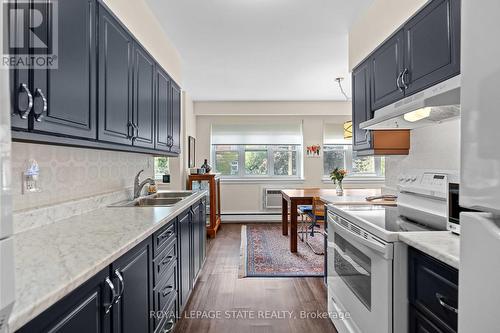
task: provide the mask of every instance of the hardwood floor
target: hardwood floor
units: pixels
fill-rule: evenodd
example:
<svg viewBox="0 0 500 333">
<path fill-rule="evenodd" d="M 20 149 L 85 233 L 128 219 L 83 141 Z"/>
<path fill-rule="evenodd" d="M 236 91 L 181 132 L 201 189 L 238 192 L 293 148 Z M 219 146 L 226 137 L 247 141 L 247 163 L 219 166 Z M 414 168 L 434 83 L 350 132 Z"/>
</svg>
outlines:
<svg viewBox="0 0 500 333">
<path fill-rule="evenodd" d="M 238 279 L 241 224 L 223 224 L 221 229 L 217 234 L 217 238 L 208 242 L 208 255 L 204 266 L 189 302 L 176 327 L 175 332 L 193 332 L 197 333 L 212 332 L 235 332 L 239 333 L 254 332 L 276 333 L 281 332 L 337 332 L 329 318 L 310 318 L 316 315 L 316 311 L 323 313 L 327 312 L 326 289 L 321 278 L 248 278 Z M 307 314 L 309 319 L 302 318 Z"/>
</svg>

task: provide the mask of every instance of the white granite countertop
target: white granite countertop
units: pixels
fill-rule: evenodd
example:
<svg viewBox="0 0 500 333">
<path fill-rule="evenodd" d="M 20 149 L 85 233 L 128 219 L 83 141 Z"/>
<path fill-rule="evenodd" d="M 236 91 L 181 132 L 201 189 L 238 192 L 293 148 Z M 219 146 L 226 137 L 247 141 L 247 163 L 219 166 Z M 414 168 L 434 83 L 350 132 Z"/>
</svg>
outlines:
<svg viewBox="0 0 500 333">
<path fill-rule="evenodd" d="M 407 232 L 399 234 L 399 239 L 403 242 L 447 264 L 457 269 L 459 268 L 460 252 L 459 250 L 460 246 L 460 237 L 448 231 L 425 231 L 423 232 Z"/>
<path fill-rule="evenodd" d="M 15 276 L 16 301 L 8 325 L 8 332 L 14 332 L 72 291 L 157 230 L 188 207 L 204 196 L 206 192 L 198 192 L 171 207 L 105 207 L 54 223 L 22 232 L 14 236 Z"/>
</svg>

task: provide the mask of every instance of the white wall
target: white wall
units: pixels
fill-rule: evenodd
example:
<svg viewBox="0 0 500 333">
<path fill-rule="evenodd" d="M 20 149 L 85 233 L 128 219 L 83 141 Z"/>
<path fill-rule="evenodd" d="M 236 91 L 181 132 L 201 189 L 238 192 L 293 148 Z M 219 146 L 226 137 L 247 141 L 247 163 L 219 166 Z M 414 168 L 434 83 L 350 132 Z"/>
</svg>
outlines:
<svg viewBox="0 0 500 333">
<path fill-rule="evenodd" d="M 386 158 L 386 187 L 390 190 L 395 190 L 398 181 L 397 180 L 398 175 L 412 169 L 429 169 L 452 170 L 459 170 L 460 166 L 460 120 L 452 120 L 441 124 L 415 129 L 411 131 L 411 146 L 409 156 L 395 156 Z"/>
<path fill-rule="evenodd" d="M 197 165 L 201 165 L 205 158 L 210 159 L 210 133 L 212 124 L 219 123 L 234 124 L 264 122 L 271 124 L 279 124 L 285 122 L 302 122 L 303 128 L 304 146 L 323 143 L 323 129 L 325 123 L 336 123 L 340 124 L 351 118 L 350 103 L 344 102 L 201 102 L 195 102 L 195 113 L 197 117 L 197 130 L 196 155 Z M 259 213 L 266 212 L 263 208 L 263 187 L 288 188 L 315 187 L 334 188 L 333 184 L 323 182 L 323 158 L 311 158 L 303 157 L 304 181 L 274 182 L 266 181 L 257 183 L 248 181 L 242 181 L 237 183 L 223 182 L 221 186 L 221 202 L 223 214 L 240 213 Z M 381 185 L 357 184 L 346 184 L 346 187 L 376 187 Z M 330 115 L 324 115 L 328 109 Z M 247 115 L 252 112 L 256 115 Z"/>
<path fill-rule="evenodd" d="M 362 60 L 369 54 L 422 6 L 428 1 L 426 0 L 374 0 L 367 10 L 360 15 L 349 31 L 349 69 L 350 71 Z"/>
</svg>

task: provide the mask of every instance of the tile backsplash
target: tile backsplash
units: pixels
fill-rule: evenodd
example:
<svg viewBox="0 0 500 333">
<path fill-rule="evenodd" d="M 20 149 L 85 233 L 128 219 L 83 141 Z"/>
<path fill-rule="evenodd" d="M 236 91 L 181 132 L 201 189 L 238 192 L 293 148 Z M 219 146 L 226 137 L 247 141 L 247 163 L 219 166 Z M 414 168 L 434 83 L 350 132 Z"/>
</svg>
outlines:
<svg viewBox="0 0 500 333">
<path fill-rule="evenodd" d="M 405 156 L 386 156 L 386 187 L 393 190 L 397 187 L 399 174 L 404 173 L 409 170 L 416 169 L 460 170 L 460 120 L 453 120 L 434 125 L 415 129 L 411 131 L 411 145 L 409 155 Z"/>
<path fill-rule="evenodd" d="M 68 147 L 13 142 L 12 148 L 12 190 L 14 211 L 36 208 L 42 206 L 55 204 L 110 192 L 122 190 L 133 186 L 133 178 L 139 170 L 144 169 L 144 173 L 140 177 L 152 177 L 154 173 L 153 168 L 153 159 L 152 155 Z M 23 194 L 22 187 L 22 175 L 30 158 L 38 162 L 40 169 L 40 184 L 41 192 Z"/>
</svg>

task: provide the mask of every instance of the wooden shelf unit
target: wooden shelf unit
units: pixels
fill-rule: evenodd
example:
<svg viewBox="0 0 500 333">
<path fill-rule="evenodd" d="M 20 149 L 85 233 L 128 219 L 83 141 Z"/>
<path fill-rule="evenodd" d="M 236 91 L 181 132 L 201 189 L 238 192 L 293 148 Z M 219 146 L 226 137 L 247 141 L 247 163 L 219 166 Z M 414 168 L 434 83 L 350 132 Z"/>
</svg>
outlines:
<svg viewBox="0 0 500 333">
<path fill-rule="evenodd" d="M 208 197 L 209 208 L 208 210 L 210 214 L 209 220 L 209 224 L 207 226 L 207 233 L 210 238 L 215 238 L 218 229 L 219 229 L 221 221 L 220 181 L 220 174 L 208 173 L 210 174 L 189 175 L 187 182 L 187 189 L 189 190 L 204 189 L 202 183 L 205 182 L 209 191 L 209 199 Z M 198 185 L 193 186 L 194 183 L 198 183 Z"/>
</svg>

